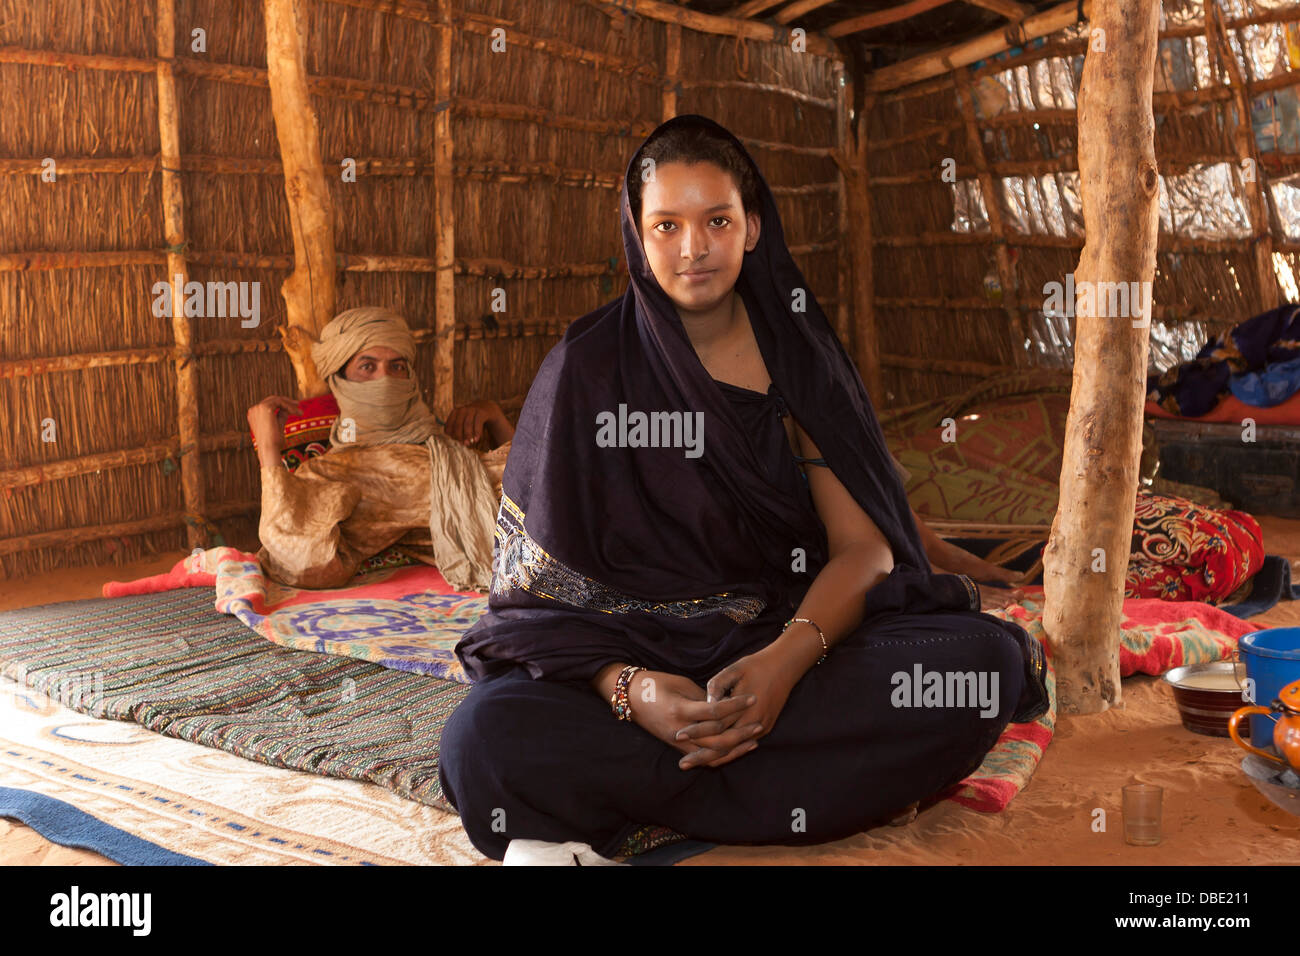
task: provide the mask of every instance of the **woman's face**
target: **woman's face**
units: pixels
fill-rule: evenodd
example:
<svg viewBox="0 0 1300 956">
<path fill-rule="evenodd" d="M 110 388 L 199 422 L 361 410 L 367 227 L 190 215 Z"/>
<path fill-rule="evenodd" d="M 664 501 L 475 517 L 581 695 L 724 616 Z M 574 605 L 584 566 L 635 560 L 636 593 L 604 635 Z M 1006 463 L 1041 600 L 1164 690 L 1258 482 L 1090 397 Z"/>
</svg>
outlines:
<svg viewBox="0 0 1300 956">
<path fill-rule="evenodd" d="M 718 306 L 732 291 L 741 270 L 744 253 L 753 249 L 759 238 L 760 219 L 756 212 L 744 214 L 740 192 L 731 174 L 712 162 L 687 163 L 675 161 L 656 165 L 653 179 L 642 184 L 640 232 L 651 269 L 662 288 L 682 312 L 703 312 Z"/>
</svg>

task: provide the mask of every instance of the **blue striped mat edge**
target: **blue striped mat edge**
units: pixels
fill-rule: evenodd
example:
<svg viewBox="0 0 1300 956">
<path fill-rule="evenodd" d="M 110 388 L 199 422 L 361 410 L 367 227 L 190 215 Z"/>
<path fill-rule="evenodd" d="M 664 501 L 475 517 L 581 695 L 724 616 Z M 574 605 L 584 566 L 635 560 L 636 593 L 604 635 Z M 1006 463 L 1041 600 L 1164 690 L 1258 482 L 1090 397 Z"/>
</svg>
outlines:
<svg viewBox="0 0 1300 956">
<path fill-rule="evenodd" d="M 207 861 L 172 851 L 109 824 L 69 803 L 38 792 L 8 787 L 0 787 L 0 816 L 19 820 L 52 842 L 63 846 L 96 852 L 119 864 L 130 866 L 211 866 Z"/>
</svg>

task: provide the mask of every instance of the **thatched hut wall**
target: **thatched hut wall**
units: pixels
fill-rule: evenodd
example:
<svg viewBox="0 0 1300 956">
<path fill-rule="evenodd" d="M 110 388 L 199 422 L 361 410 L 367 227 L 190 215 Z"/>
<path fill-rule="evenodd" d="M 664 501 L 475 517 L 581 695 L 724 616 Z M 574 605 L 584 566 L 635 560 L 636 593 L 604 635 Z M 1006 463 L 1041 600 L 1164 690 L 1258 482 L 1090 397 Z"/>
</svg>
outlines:
<svg viewBox="0 0 1300 956">
<path fill-rule="evenodd" d="M 879 335 L 886 404 L 903 406 L 950 394 L 1007 368 L 1072 365 L 1072 318 L 1045 310 L 1047 282 L 1062 282 L 1075 267 L 1083 241 L 1077 190 L 1075 97 L 1085 49 L 1093 39 L 1084 23 L 906 87 L 875 92 L 870 111 L 867 161 L 875 255 L 872 294 Z M 1297 300 L 1296 174 L 1300 169 L 1300 143 L 1284 118 L 1274 143 L 1266 143 L 1267 110 L 1295 114 L 1295 88 L 1300 82 L 1300 6 L 1229 0 L 1207 26 L 1202 0 L 1165 0 L 1156 81 L 1156 148 L 1162 180 L 1162 220 L 1153 290 L 1152 361 L 1160 369 L 1193 355 L 1207 337 L 1282 301 Z M 960 92 L 971 88 L 969 115 Z"/>
<path fill-rule="evenodd" d="M 40 5 L 0 0 L 0 535 L 0 572 L 7 576 L 186 547 L 188 524 L 202 541 L 255 546 L 259 480 L 243 413 L 267 393 L 291 394 L 295 382 L 276 330 L 286 317 L 279 287 L 293 267 L 291 229 L 266 76 L 265 37 L 260 3 L 175 0 L 175 49 L 159 51 L 156 30 L 161 0 L 54 0 Z M 781 30 L 647 5 L 580 2 L 525 4 L 471 0 L 313 0 L 307 3 L 307 61 L 335 212 L 337 308 L 384 302 L 407 314 L 421 341 L 417 372 L 427 396 L 449 383 L 456 402 L 487 396 L 519 403 L 544 355 L 570 321 L 621 293 L 627 282 L 617 221 L 618 182 L 635 143 L 669 114 L 698 111 L 714 116 L 749 143 L 777 193 L 789 241 L 827 313 L 850 341 L 842 185 L 830 152 L 845 136 L 843 64 L 826 41 L 810 36 L 807 52 L 795 52 Z M 154 284 L 167 278 L 168 252 L 183 262 L 191 281 L 259 283 L 260 322 L 247 328 L 238 316 L 191 318 L 186 346 L 168 316 L 153 315 Z M 453 382 L 435 382 L 435 203 L 450 195 L 454 217 Z M 184 245 L 168 250 L 163 207 L 158 73 L 165 59 L 176 75 Z M 181 447 L 177 381 L 196 367 L 198 447 Z M 435 173 L 435 117 L 449 109 L 455 161 L 450 183 Z M 182 456 L 198 462 L 202 486 L 186 494 L 180 481 Z M 451 100 L 437 98 L 439 70 L 449 72 Z M 439 56 L 440 30 L 452 30 L 450 59 Z M 356 182 L 343 181 L 344 160 L 355 160 Z M 40 178 L 46 158 L 54 160 L 55 182 Z M 505 290 L 505 312 L 493 311 L 495 289 Z"/>
</svg>

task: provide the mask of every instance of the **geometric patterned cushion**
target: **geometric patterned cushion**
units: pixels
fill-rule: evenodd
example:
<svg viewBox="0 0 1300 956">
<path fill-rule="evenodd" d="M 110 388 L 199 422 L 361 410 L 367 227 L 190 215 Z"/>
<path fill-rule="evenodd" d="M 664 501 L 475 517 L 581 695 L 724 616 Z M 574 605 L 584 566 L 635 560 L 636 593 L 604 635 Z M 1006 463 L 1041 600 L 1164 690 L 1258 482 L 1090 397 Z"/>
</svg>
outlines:
<svg viewBox="0 0 1300 956">
<path fill-rule="evenodd" d="M 340 411 L 333 394 L 328 393 L 322 396 L 300 400 L 300 414 L 287 419 L 284 426 L 284 444 L 281 456 L 287 467 L 292 471 L 309 458 L 324 454 L 329 450 L 330 430 Z"/>
<path fill-rule="evenodd" d="M 332 393 L 321 396 L 299 400 L 300 414 L 287 417 L 283 429 L 283 442 L 281 456 L 283 463 L 292 471 L 309 458 L 318 456 L 328 451 L 330 433 L 333 422 L 340 412 L 337 403 Z M 252 445 L 257 448 L 255 436 Z"/>
</svg>

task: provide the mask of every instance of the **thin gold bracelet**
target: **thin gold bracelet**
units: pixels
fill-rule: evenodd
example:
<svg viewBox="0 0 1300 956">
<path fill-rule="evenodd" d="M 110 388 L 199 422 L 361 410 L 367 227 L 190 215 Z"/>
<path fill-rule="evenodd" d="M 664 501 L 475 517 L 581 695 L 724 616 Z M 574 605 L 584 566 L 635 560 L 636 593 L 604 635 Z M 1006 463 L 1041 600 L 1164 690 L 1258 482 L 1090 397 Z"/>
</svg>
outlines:
<svg viewBox="0 0 1300 956">
<path fill-rule="evenodd" d="M 971 602 L 971 606 L 973 610 L 979 610 L 981 605 L 979 591 L 977 586 L 969 576 L 964 574 L 956 575 L 961 579 L 967 591 L 968 597 Z"/>
<path fill-rule="evenodd" d="M 793 623 L 807 623 L 814 627 L 817 632 L 823 647 L 823 653 L 816 662 L 817 665 L 826 660 L 828 654 L 829 648 L 821 628 L 817 624 L 811 620 L 806 618 L 792 618 L 786 622 L 783 628 L 783 632 Z"/>
</svg>

